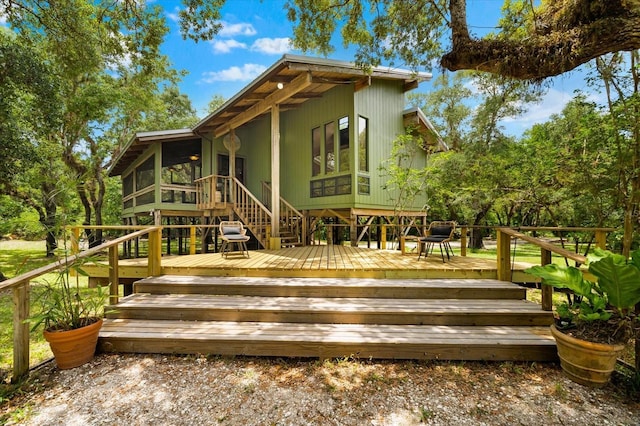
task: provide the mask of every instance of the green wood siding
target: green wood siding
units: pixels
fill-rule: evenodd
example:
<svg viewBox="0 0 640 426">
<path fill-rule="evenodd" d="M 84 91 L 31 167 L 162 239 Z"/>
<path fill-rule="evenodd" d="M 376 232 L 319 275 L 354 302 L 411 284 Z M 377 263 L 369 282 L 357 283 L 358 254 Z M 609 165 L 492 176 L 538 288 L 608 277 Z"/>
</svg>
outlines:
<svg viewBox="0 0 640 426">
<path fill-rule="evenodd" d="M 353 85 L 338 86 L 325 94 L 322 98 L 310 100 L 304 103 L 302 107 L 281 113 L 281 195 L 299 209 L 334 208 L 352 207 L 354 200 L 354 194 L 357 190 L 352 181 L 352 187 L 351 194 L 310 198 L 310 182 L 312 178 L 312 169 L 311 139 L 312 129 L 316 127 L 323 127 L 327 122 L 334 121 L 338 130 L 338 119 L 345 116 L 349 117 L 351 137 L 351 149 L 349 171 L 325 174 L 323 168 L 321 174 L 312 179 L 318 179 L 355 174 L 354 153 L 355 142 L 353 130 L 354 126 L 353 103 Z"/>
<path fill-rule="evenodd" d="M 403 118 L 402 113 L 405 107 L 405 98 L 402 88 L 402 81 L 373 80 L 372 85 L 367 88 L 355 93 L 354 98 L 355 106 L 354 141 L 357 137 L 357 116 L 368 118 L 369 146 L 369 173 L 359 173 L 369 177 L 370 191 L 369 195 L 358 194 L 356 186 L 355 197 L 355 207 L 362 208 L 393 208 L 393 203 L 388 192 L 382 189 L 388 177 L 382 176 L 379 167 L 384 161 L 390 158 L 393 142 L 397 136 L 404 134 Z M 421 208 L 426 202 L 419 196 L 412 208 Z M 422 161 L 416 165 L 423 168 L 426 162 Z M 357 146 L 354 146 L 354 158 L 357 158 Z"/>
</svg>

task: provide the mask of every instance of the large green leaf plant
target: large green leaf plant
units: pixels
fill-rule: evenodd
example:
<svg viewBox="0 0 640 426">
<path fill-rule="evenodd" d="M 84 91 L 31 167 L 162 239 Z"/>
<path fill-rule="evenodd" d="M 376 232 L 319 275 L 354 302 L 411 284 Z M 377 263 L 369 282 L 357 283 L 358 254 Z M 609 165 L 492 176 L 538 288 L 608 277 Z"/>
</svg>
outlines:
<svg viewBox="0 0 640 426">
<path fill-rule="evenodd" d="M 577 296 L 571 304 L 567 302 L 557 307 L 557 313 L 565 322 L 587 331 L 591 329 L 587 335 L 593 336 L 593 340 L 619 343 L 628 341 L 640 325 L 634 306 L 640 302 L 640 250 L 634 251 L 629 259 L 621 255 L 600 249 L 596 249 L 587 258 L 588 274 L 576 267 L 551 264 L 543 266 L 534 266 L 524 271 L 542 279 L 542 283 L 558 289 L 567 289 Z"/>
</svg>

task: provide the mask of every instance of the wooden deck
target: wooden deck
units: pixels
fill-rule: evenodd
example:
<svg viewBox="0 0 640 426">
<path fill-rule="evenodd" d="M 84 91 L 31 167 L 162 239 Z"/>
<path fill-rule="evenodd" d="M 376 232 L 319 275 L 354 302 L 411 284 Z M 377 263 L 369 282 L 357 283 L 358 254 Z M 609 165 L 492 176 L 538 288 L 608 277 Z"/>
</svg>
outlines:
<svg viewBox="0 0 640 426">
<path fill-rule="evenodd" d="M 286 248 L 278 250 L 258 250 L 250 251 L 250 258 L 245 258 L 239 253 L 233 253 L 224 258 L 218 253 L 162 257 L 162 275 L 210 276 L 329 277 L 393 278 L 478 278 L 497 279 L 496 260 L 471 257 L 454 256 L 444 264 L 439 254 L 418 260 L 417 254 L 411 253 L 402 254 L 397 250 L 385 250 L 333 245 L 317 245 L 302 247 Z M 143 278 L 147 276 L 147 258 L 139 259 L 124 259 L 120 261 L 120 276 L 126 278 Z M 513 281 L 518 282 L 526 281 L 526 275 L 522 271 L 531 265 L 517 261 L 514 265 Z M 97 266 L 85 265 L 84 269 L 92 276 L 105 278 L 109 276 L 106 266 Z"/>
</svg>

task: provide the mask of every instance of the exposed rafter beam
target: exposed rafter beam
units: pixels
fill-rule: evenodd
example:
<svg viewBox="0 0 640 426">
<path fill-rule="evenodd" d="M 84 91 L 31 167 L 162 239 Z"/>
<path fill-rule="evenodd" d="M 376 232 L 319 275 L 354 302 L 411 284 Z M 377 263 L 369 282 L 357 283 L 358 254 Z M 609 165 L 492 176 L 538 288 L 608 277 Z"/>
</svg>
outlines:
<svg viewBox="0 0 640 426">
<path fill-rule="evenodd" d="M 354 89 L 355 93 L 356 92 L 365 88 L 369 87 L 371 84 L 371 76 L 368 76 L 364 78 L 357 81 L 356 81 Z"/>
<path fill-rule="evenodd" d="M 292 98 L 297 99 L 303 99 L 320 98 L 324 95 L 323 94 L 319 92 L 300 92 L 293 95 Z"/>
<path fill-rule="evenodd" d="M 410 90 L 412 90 L 418 87 L 419 86 L 419 82 L 416 80 L 412 80 L 404 83 L 403 87 L 403 91 L 406 92 Z"/>
<path fill-rule="evenodd" d="M 247 108 L 244 112 L 239 114 L 232 118 L 226 123 L 216 128 L 214 132 L 215 137 L 219 137 L 224 135 L 229 132 L 232 128 L 236 128 L 248 122 L 269 110 L 273 106 L 281 103 L 297 93 L 301 92 L 312 83 L 312 76 L 310 72 L 304 72 L 297 77 L 282 89 L 277 90 L 270 94 L 263 100 Z"/>
</svg>

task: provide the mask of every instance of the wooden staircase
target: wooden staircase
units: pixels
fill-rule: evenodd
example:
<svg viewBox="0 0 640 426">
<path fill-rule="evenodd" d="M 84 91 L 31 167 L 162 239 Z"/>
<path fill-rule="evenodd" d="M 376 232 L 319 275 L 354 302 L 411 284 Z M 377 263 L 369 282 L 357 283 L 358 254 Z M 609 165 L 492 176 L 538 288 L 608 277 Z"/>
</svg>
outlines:
<svg viewBox="0 0 640 426">
<path fill-rule="evenodd" d="M 100 334 L 99 349 L 106 352 L 175 353 L 332 358 L 350 356 L 365 358 L 410 359 L 556 361 L 555 343 L 547 326 L 553 321 L 552 314 L 541 310 L 540 306 L 524 300 L 526 290 L 514 284 L 493 280 L 465 279 L 399 280 L 356 278 L 315 279 L 311 278 L 267 278 L 192 276 L 162 276 L 138 281 L 134 286 L 134 294 L 123 299 L 107 317 Z"/>
</svg>

